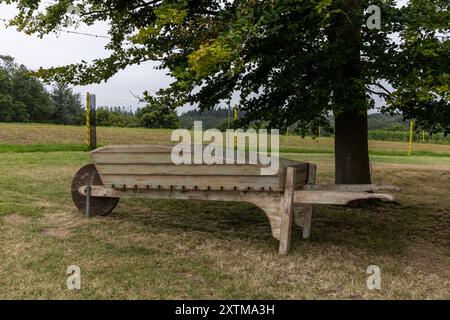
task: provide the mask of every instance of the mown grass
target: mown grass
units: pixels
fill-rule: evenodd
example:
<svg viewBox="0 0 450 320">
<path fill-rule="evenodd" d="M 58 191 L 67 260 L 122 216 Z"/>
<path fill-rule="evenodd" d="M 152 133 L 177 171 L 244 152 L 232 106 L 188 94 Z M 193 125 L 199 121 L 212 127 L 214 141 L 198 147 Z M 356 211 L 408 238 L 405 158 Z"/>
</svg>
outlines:
<svg viewBox="0 0 450 320">
<path fill-rule="evenodd" d="M 0 152 L 28 152 L 81 151 L 85 150 L 84 144 L 85 140 L 85 128 L 80 126 L 63 126 L 43 124 L 22 124 L 0 123 Z M 97 134 L 99 146 L 111 144 L 171 144 L 171 136 L 172 130 L 160 129 L 130 128 L 115 128 L 99 127 Z M 303 138 L 296 136 L 280 136 L 280 153 L 297 153 L 302 154 L 311 153 L 316 154 L 320 153 L 329 154 L 334 154 L 334 140 L 326 137 L 315 139 L 309 137 Z M 403 156 L 408 156 L 408 144 L 403 142 L 379 141 L 369 141 L 370 155 Z M 413 156 L 431 156 L 450 157 L 450 145 L 443 145 L 419 143 L 413 145 Z"/>
<path fill-rule="evenodd" d="M 49 144 L 0 144 L 0 153 L 19 153 L 42 152 L 63 152 L 84 151 L 88 151 L 87 146 L 83 144 L 57 144 L 51 143 Z"/>
<path fill-rule="evenodd" d="M 193 201 L 122 200 L 111 216 L 86 220 L 74 208 L 70 195 L 70 183 L 77 169 L 88 162 L 89 158 L 84 146 L 84 128 L 45 125 L 0 124 L 0 258 L 0 298 L 51 298 L 88 299 L 105 298 L 148 299 L 199 298 L 271 298 L 380 299 L 450 298 L 450 160 L 450 146 L 414 144 L 414 156 L 406 157 L 407 144 L 399 142 L 370 141 L 373 182 L 399 185 L 403 190 L 397 193 L 398 204 L 370 205 L 362 207 L 315 206 L 314 211 L 312 236 L 309 241 L 302 241 L 298 229 L 294 234 L 292 253 L 284 258 L 277 255 L 277 241 L 272 238 L 267 220 L 260 210 L 249 204 Z M 312 139 L 293 136 L 281 136 L 281 149 L 283 157 L 318 163 L 318 183 L 332 183 L 334 175 L 333 140 L 328 138 Z M 99 144 L 170 144 L 170 130 L 98 128 Z M 82 269 L 82 290 L 77 293 L 66 289 L 66 268 L 74 263 Z M 366 269 L 371 264 L 380 265 L 382 272 L 382 291 L 371 291 L 366 288 Z"/>
<path fill-rule="evenodd" d="M 302 241 L 299 229 L 295 229 L 291 253 L 287 256 L 277 256 L 277 241 L 272 238 L 267 220 L 260 210 L 250 204 L 174 200 L 170 201 L 154 200 L 122 199 L 112 215 L 86 220 L 73 206 L 70 195 L 70 182 L 77 169 L 89 161 L 87 152 L 66 152 L 0 153 L 0 298 L 134 299 L 138 298 L 159 299 L 185 298 L 190 299 L 253 299 L 336 299 L 397 299 L 450 298 L 450 166 L 443 157 L 415 157 L 371 156 L 374 183 L 394 184 L 403 188 L 398 194 L 398 204 L 371 205 L 364 207 L 315 206 L 311 240 Z M 318 183 L 333 182 L 333 155 L 328 153 L 314 154 L 291 153 L 282 156 L 318 163 Z M 66 290 L 66 268 L 74 263 L 82 269 L 82 289 L 77 292 Z M 371 291 L 366 288 L 366 269 L 372 263 L 381 267 L 382 290 Z"/>
</svg>

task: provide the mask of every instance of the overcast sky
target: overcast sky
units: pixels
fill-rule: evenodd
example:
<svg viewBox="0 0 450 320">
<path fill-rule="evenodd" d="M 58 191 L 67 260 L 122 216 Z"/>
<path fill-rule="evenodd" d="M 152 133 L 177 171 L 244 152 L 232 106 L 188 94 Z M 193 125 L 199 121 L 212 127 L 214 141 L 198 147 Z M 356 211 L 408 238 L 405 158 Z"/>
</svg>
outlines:
<svg viewBox="0 0 450 320">
<path fill-rule="evenodd" d="M 82 60 L 91 61 L 96 58 L 103 58 L 109 55 L 108 51 L 104 48 L 109 39 L 70 34 L 62 32 L 58 35 L 52 34 L 40 39 L 35 36 L 29 36 L 17 31 L 12 27 L 6 28 L 5 23 L 1 19 L 8 19 L 14 16 L 16 9 L 12 6 L 0 4 L 0 55 L 9 55 L 15 58 L 18 63 L 26 65 L 30 69 L 35 69 L 76 63 Z M 97 105 L 118 106 L 130 106 L 135 107 L 139 106 L 137 99 L 133 97 L 130 91 L 137 95 L 141 95 L 144 90 L 154 91 L 167 86 L 171 81 L 164 71 L 154 69 L 157 63 L 149 62 L 136 66 L 132 66 L 118 73 L 105 83 L 74 88 L 83 95 L 87 92 L 96 93 Z M 81 26 L 75 31 L 103 35 L 107 35 L 107 24 L 101 23 L 91 27 Z M 399 4 L 405 4 L 406 0 L 399 0 Z"/>
<path fill-rule="evenodd" d="M 26 65 L 30 69 L 63 65 L 80 62 L 81 60 L 90 61 L 96 58 L 108 57 L 108 52 L 104 48 L 108 41 L 107 39 L 71 34 L 62 32 L 58 35 L 52 34 L 40 39 L 35 36 L 29 36 L 17 31 L 12 27 L 6 28 L 4 22 L 0 20 L 0 55 L 9 55 L 15 58 L 18 63 Z M 75 88 L 75 90 L 82 93 L 91 92 L 96 94 L 97 105 L 120 106 L 138 106 L 137 100 L 129 93 L 130 89 L 134 94 L 141 95 L 144 90 L 157 90 L 168 85 L 171 81 L 164 71 L 154 69 L 156 63 L 150 62 L 135 66 L 131 66 L 117 74 L 106 83 Z M 107 24 L 98 24 L 91 27 L 80 26 L 76 31 L 107 35 Z M 15 9 L 11 6 L 0 4 L 0 19 L 8 19 L 14 15 Z"/>
</svg>

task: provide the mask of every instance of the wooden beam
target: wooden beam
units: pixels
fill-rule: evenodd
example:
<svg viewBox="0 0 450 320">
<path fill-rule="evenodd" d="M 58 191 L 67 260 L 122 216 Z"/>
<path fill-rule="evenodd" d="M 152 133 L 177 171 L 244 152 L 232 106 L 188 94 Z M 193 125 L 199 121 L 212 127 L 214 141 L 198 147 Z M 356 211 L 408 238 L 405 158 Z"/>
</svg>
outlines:
<svg viewBox="0 0 450 320">
<path fill-rule="evenodd" d="M 325 191 L 332 191 L 355 192 L 364 192 L 384 190 L 389 190 L 398 191 L 402 190 L 399 187 L 391 185 L 364 184 L 358 185 L 350 185 L 320 184 L 309 183 L 304 185 L 302 189 L 304 190 Z"/>
<path fill-rule="evenodd" d="M 204 188 L 214 188 L 218 189 L 225 188 L 230 189 L 247 188 L 260 190 L 264 188 L 268 191 L 270 187 L 274 190 L 279 189 L 279 183 L 280 177 L 275 175 L 274 176 L 248 175 L 221 176 L 217 175 L 168 175 L 128 174 L 101 174 L 102 182 L 106 185 L 110 185 L 121 186 L 125 185 L 152 186 L 176 186 L 180 187 L 185 186 L 198 186 Z"/>
<path fill-rule="evenodd" d="M 386 201 L 394 201 L 395 197 L 390 194 L 373 193 L 357 192 L 352 192 L 330 191 L 295 191 L 295 195 L 294 200 L 295 203 L 312 204 L 326 204 L 345 205 L 352 201 L 356 200 L 367 199 L 378 199 Z"/>
</svg>

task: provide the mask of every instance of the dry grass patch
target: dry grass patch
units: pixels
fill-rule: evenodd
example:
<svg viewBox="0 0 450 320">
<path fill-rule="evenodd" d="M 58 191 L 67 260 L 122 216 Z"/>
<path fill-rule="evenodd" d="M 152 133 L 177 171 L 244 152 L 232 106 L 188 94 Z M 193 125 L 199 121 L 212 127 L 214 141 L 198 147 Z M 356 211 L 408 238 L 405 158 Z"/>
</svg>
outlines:
<svg viewBox="0 0 450 320">
<path fill-rule="evenodd" d="M 3 221 L 8 224 L 13 224 L 13 225 L 29 223 L 30 221 L 31 220 L 27 217 L 22 216 L 18 214 L 11 214 L 3 217 Z"/>
</svg>

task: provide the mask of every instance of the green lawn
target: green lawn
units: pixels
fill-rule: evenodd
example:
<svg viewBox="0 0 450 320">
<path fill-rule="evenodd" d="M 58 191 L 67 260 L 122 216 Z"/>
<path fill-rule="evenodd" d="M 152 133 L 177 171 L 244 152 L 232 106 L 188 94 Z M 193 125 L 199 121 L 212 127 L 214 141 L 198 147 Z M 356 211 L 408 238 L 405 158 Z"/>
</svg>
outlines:
<svg viewBox="0 0 450 320">
<path fill-rule="evenodd" d="M 450 298 L 450 165 L 444 157 L 420 157 L 372 156 L 372 167 L 375 183 L 395 184 L 403 188 L 398 194 L 398 204 L 372 205 L 362 208 L 319 206 L 314 208 L 312 235 L 309 241 L 301 241 L 300 230 L 295 230 L 291 253 L 287 256 L 277 256 L 277 241 L 271 237 L 268 222 L 262 212 L 254 206 L 240 203 L 203 202 L 199 201 L 122 200 L 112 215 L 87 220 L 71 205 L 70 182 L 77 169 L 89 161 L 88 154 L 80 151 L 50 152 L 0 153 L 0 242 L 0 298 L 67 298 L 72 299 L 89 298 L 164 299 L 183 298 L 231 298 L 313 299 L 317 298 L 376 299 Z M 318 183 L 331 182 L 333 178 L 333 155 L 328 153 L 312 154 L 284 154 L 288 157 L 318 163 Z M 77 293 L 66 289 L 66 270 L 69 265 L 79 265 L 82 272 L 82 289 Z M 372 292 L 366 288 L 366 268 L 372 264 L 380 266 L 382 274 L 382 290 Z"/>
</svg>

